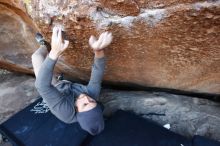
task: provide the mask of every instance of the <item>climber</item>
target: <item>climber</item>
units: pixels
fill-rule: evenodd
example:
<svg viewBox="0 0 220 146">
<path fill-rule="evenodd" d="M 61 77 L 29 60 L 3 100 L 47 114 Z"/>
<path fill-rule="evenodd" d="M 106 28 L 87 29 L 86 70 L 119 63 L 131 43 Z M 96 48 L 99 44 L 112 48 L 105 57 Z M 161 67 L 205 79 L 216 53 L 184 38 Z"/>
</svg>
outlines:
<svg viewBox="0 0 220 146">
<path fill-rule="evenodd" d="M 65 51 L 68 46 L 69 42 L 68 40 L 63 40 L 62 28 L 57 26 L 53 28 L 51 46 L 51 50 L 49 50 L 48 44 L 40 33 L 36 33 L 36 41 L 40 44 L 40 48 L 33 53 L 32 58 L 32 62 L 34 71 L 36 78 L 35 85 L 39 93 L 51 111 L 57 118 L 66 123 L 71 123 L 78 122 L 81 128 L 93 135 L 99 134 L 104 128 L 104 122 L 103 117 L 102 110 L 100 106 L 96 101 L 100 93 L 102 78 L 103 78 L 105 63 L 105 58 L 104 49 L 111 43 L 112 39 L 112 34 L 108 32 L 105 32 L 101 34 L 98 40 L 92 35 L 89 40 L 89 44 L 93 50 L 95 55 L 90 80 L 88 84 L 86 85 L 75 83 L 65 80 L 61 80 L 57 81 L 53 75 L 54 67 L 60 55 Z"/>
</svg>

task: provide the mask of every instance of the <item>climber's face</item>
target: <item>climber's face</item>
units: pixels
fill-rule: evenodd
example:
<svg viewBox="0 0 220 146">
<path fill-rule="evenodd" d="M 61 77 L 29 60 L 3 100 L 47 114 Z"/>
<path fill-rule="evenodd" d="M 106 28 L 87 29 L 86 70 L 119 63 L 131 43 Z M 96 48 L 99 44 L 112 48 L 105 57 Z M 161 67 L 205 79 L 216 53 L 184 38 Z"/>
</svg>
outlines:
<svg viewBox="0 0 220 146">
<path fill-rule="evenodd" d="M 85 94 L 80 94 L 77 98 L 75 102 L 75 105 L 78 112 L 83 112 L 88 111 L 96 107 L 97 106 L 97 102 L 92 98 Z"/>
</svg>

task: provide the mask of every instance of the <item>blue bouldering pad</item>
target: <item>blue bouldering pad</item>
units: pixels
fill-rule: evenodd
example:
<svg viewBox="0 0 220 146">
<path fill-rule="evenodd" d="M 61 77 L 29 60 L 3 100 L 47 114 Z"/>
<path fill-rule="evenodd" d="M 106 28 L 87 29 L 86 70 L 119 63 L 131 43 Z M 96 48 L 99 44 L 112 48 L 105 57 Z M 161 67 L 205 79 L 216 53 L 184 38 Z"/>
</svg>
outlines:
<svg viewBox="0 0 220 146">
<path fill-rule="evenodd" d="M 13 145 L 26 146 L 77 146 L 81 145 L 82 141 L 87 137 L 88 133 L 82 130 L 78 123 L 70 124 L 66 124 L 61 121 L 52 115 L 45 103 L 42 102 L 42 97 L 36 101 L 23 110 L 19 112 L 7 121 L 0 125 L 0 129 L 4 135 L 6 135 Z"/>
</svg>

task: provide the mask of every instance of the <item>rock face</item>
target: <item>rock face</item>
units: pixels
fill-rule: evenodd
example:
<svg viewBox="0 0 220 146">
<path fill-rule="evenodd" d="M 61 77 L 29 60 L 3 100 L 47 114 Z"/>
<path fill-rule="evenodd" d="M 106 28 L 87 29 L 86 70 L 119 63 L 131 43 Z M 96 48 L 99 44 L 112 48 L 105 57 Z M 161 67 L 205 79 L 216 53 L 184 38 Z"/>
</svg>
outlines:
<svg viewBox="0 0 220 146">
<path fill-rule="evenodd" d="M 6 71 L 6 73 L 1 70 L 0 71 L 0 90 L 1 88 L 0 97 L 0 123 L 4 122 L 5 121 L 14 114 L 21 110 L 22 109 L 26 106 L 33 102 L 37 99 L 38 95 L 34 85 L 34 78 L 29 76 L 19 74 L 7 73 Z"/>
<path fill-rule="evenodd" d="M 0 0 L 0 55 L 0 68 L 5 68 L 11 70 L 23 72 L 27 73 L 31 73 L 32 72 L 31 67 L 32 69 L 31 61 L 30 57 L 34 49 L 36 49 L 37 45 L 34 39 L 34 32 L 36 28 L 35 28 L 34 24 L 27 14 L 24 13 L 21 9 L 22 9 L 22 5 L 15 1 L 14 3 L 8 1 L 2 2 Z"/>
<path fill-rule="evenodd" d="M 85 80 L 89 80 L 90 68 L 93 58 L 93 54 L 88 45 L 88 39 L 90 35 L 95 34 L 97 35 L 106 30 L 112 31 L 114 38 L 113 42 L 106 52 L 108 60 L 104 81 L 118 84 L 122 83 L 146 86 L 177 89 L 196 92 L 215 93 L 220 94 L 220 10 L 220 1 L 209 1 L 187 0 L 180 1 L 174 0 L 143 1 L 141 0 L 137 2 L 133 0 L 109 0 L 87 1 L 83 0 L 79 1 L 73 0 L 47 1 L 43 0 L 33 1 L 28 0 L 23 2 L 25 2 L 27 13 L 31 16 L 35 23 L 48 40 L 51 38 L 51 28 L 55 25 L 60 24 L 65 27 L 66 33 L 71 43 L 68 49 L 60 59 L 58 64 L 57 69 L 74 78 Z M 3 55 L 5 60 L 13 62 L 31 72 L 30 55 L 37 48 L 33 45 L 29 46 L 25 44 L 27 47 L 8 45 L 9 50 L 1 47 L 0 50 Z M 16 33 L 23 34 L 20 23 L 17 24 Z M 9 51 L 13 48 L 21 57 L 11 57 L 13 53 Z M 7 20 L 9 24 L 15 20 L 10 17 Z M 3 13 L 0 20 L 5 19 Z M 4 42 L 4 39 L 0 39 L 0 43 Z M 23 37 L 17 40 L 24 41 Z M 6 25 L 6 22 L 0 21 Z M 32 38 L 30 42 L 34 43 Z M 4 37 L 10 38 L 8 35 Z"/>
<path fill-rule="evenodd" d="M 99 100 L 104 104 L 105 108 L 104 113 L 107 117 L 119 109 L 128 111 L 132 111 L 139 115 L 157 122 L 161 125 L 170 124 L 171 128 L 170 130 L 185 136 L 190 137 L 194 135 L 200 135 L 208 137 L 220 141 L 220 134 L 219 130 L 217 130 L 220 125 L 220 104 L 204 99 L 194 98 L 186 96 L 177 95 L 160 92 L 145 92 L 129 91 L 105 90 Z"/>
</svg>

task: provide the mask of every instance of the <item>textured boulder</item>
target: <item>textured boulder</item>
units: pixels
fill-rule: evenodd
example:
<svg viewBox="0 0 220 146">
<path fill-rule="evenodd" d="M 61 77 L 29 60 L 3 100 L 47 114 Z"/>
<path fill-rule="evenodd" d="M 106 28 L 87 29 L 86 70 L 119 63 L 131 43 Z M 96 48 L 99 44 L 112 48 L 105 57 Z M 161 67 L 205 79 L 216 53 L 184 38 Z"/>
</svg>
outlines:
<svg viewBox="0 0 220 146">
<path fill-rule="evenodd" d="M 36 100 L 38 96 L 37 90 L 35 88 L 34 83 L 35 79 L 34 78 L 30 76 L 12 73 L 8 73 L 1 70 L 0 71 L 0 90 L 1 88 L 0 97 L 0 124 L 5 121 L 14 114 L 16 113 Z"/>
<path fill-rule="evenodd" d="M 0 1 L 0 55 L 0 68 L 5 68 L 11 70 L 23 72 L 27 73 L 31 73 L 32 72 L 32 68 L 31 61 L 30 57 L 33 51 L 37 46 L 37 45 L 34 39 L 34 32 L 36 28 L 34 24 L 27 14 L 23 11 L 21 10 L 26 10 L 22 7 L 23 5 L 15 1 L 13 3 L 9 1 Z"/>
<path fill-rule="evenodd" d="M 200 135 L 204 136 L 220 141 L 220 133 L 218 129 L 220 125 L 220 104 L 210 101 L 206 99 L 193 98 L 188 96 L 184 96 L 164 93 L 162 92 L 153 92 L 131 91 L 105 90 L 99 100 L 104 104 L 105 108 L 104 113 L 106 116 L 110 115 L 119 109 L 128 111 L 132 111 L 139 115 L 157 122 L 161 125 L 170 124 L 171 128 L 170 130 L 186 136 L 191 137 L 194 135 Z"/>
<path fill-rule="evenodd" d="M 115 0 L 109 1 L 105 0 L 93 1 L 83 1 L 70 0 L 50 1 L 41 0 L 37 1 L 25 1 L 27 11 L 43 34 L 49 40 L 51 36 L 51 28 L 58 23 L 64 26 L 68 37 L 71 42 L 70 46 L 61 58 L 58 64 L 58 69 L 73 78 L 85 80 L 89 80 L 90 68 L 93 58 L 93 54 L 88 45 L 88 39 L 91 34 L 98 34 L 106 30 L 112 31 L 114 38 L 113 43 L 107 51 L 108 61 L 104 81 L 118 84 L 122 83 L 146 86 L 176 89 L 197 92 L 216 93 L 220 93 L 220 5 L 220 1 L 205 1 L 189 0 L 179 1 L 175 0 L 157 1 L 153 1 Z M 30 69 L 30 54 L 36 49 L 32 46 L 25 52 L 29 59 L 24 65 L 18 61 L 17 63 L 26 69 Z M 25 54 L 21 50 L 19 54 Z"/>
</svg>

